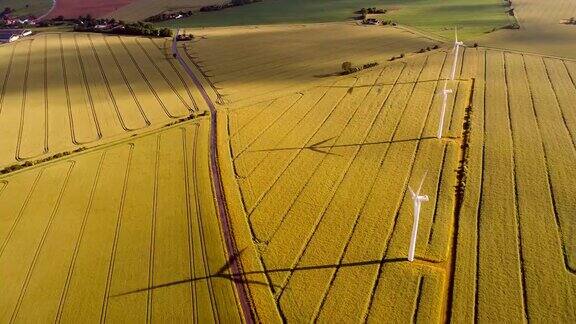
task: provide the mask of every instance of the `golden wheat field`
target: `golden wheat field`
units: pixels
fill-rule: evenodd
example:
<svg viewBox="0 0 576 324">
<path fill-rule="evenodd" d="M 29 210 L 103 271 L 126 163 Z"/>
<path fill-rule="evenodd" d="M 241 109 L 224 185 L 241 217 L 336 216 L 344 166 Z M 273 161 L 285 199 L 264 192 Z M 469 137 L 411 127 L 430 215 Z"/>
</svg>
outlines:
<svg viewBox="0 0 576 324">
<path fill-rule="evenodd" d="M 207 75 L 214 73 L 215 88 L 224 98 L 228 125 L 225 130 L 241 201 L 237 213 L 245 216 L 271 292 L 266 306 L 274 302 L 281 318 L 290 322 L 319 321 L 323 322 L 460 321 L 572 321 L 576 318 L 576 283 L 574 261 L 576 254 L 574 243 L 576 198 L 570 183 L 576 169 L 576 83 L 576 62 L 568 59 L 481 48 L 466 48 L 459 61 L 457 80 L 447 83 L 456 91 L 449 104 L 447 127 L 442 141 L 435 138 L 441 99 L 439 95 L 454 58 L 448 49 L 413 55 L 348 77 L 327 76 L 314 80 L 314 69 L 294 69 L 294 82 L 274 82 L 275 66 L 258 65 L 260 75 L 227 80 L 216 77 L 228 54 L 205 50 L 199 45 L 210 46 L 210 30 L 205 39 L 190 44 Z M 407 186 L 415 186 L 427 170 L 428 176 L 423 189 L 432 198 L 423 210 L 414 265 L 405 261 L 413 216 Z M 294 62 L 308 62 L 306 52 L 294 53 Z M 464 126 L 469 119 L 468 142 L 464 142 Z M 458 180 L 458 168 L 464 169 L 464 181 Z M 456 184 L 464 188 L 462 196 L 457 196 Z M 250 46 L 235 50 L 251 54 Z"/>
<path fill-rule="evenodd" d="M 0 126 L 2 130 L 0 158 L 0 166 L 39 158 L 87 146 L 91 146 L 146 130 L 153 129 L 175 120 L 202 112 L 197 101 L 202 100 L 179 64 L 165 58 L 169 50 L 164 41 L 155 41 L 147 38 L 104 36 L 96 34 L 46 33 L 9 45 L 0 46 L 2 58 L 0 65 Z"/>
<path fill-rule="evenodd" d="M 2 210 L 0 240 L 0 272 L 3 279 L 0 318 L 2 322 L 60 321 L 65 322 L 138 322 L 155 321 L 239 322 L 241 316 L 236 306 L 236 296 L 229 273 L 220 229 L 213 202 L 208 164 L 208 124 L 205 119 L 113 144 L 2 178 L 0 196 Z"/>
</svg>

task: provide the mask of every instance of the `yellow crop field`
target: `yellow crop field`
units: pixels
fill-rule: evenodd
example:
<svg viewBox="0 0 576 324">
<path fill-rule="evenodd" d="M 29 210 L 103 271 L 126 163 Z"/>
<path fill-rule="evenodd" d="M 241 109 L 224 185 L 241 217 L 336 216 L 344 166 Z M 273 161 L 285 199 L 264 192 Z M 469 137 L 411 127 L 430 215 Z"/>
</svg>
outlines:
<svg viewBox="0 0 576 324">
<path fill-rule="evenodd" d="M 149 38 L 106 37 L 95 34 L 40 34 L 29 39 L 0 47 L 2 58 L 0 62 L 0 125 L 3 131 L 0 141 L 0 167 L 17 162 L 32 160 L 81 147 L 92 146 L 136 132 L 156 128 L 177 119 L 198 113 L 202 109 L 195 103 L 200 96 L 179 64 L 167 59 L 163 48 Z"/>
<path fill-rule="evenodd" d="M 59 321 L 65 322 L 92 321 L 157 321 L 239 322 L 241 316 L 236 305 L 236 294 L 229 276 L 220 227 L 215 211 L 208 166 L 208 122 L 204 120 L 183 124 L 152 134 L 121 142 L 5 177 L 0 182 L 0 204 L 2 208 L 0 240 L 0 272 L 3 279 L 0 303 L 0 318 L 2 322 Z"/>
<path fill-rule="evenodd" d="M 423 36 L 403 29 L 389 27 L 361 26 L 354 23 L 323 23 L 325 24 L 210 28 L 211 29 L 191 29 L 184 31 L 196 35 L 196 40 L 186 45 L 186 52 L 206 74 L 226 101 L 249 101 L 257 98 L 278 96 L 279 92 L 296 91 L 325 80 L 330 76 L 341 71 L 342 62 L 347 61 L 360 65 L 375 61 L 383 63 L 392 57 L 410 53 L 434 45 L 434 41 Z"/>
<path fill-rule="evenodd" d="M 447 129 L 442 140 L 435 139 L 441 98 L 438 94 L 451 67 L 453 54 L 442 50 L 409 58 L 350 76 L 336 77 L 297 91 L 277 91 L 278 96 L 234 101 L 226 105 L 228 125 L 225 129 L 234 177 L 239 187 L 240 205 L 237 215 L 246 219 L 278 312 L 287 322 L 318 321 L 327 322 L 448 321 L 516 322 L 525 320 L 570 322 L 576 318 L 573 235 L 576 231 L 573 213 L 576 208 L 575 194 L 569 182 L 574 176 L 576 153 L 574 126 L 575 62 L 550 57 L 478 48 L 463 50 L 458 80 L 447 83 L 456 93 L 448 103 Z M 412 221 L 412 204 L 407 193 L 408 185 L 415 186 L 426 171 L 428 175 L 423 190 L 431 197 L 422 210 L 415 263 L 406 260 Z M 460 179 L 457 170 L 463 170 L 466 178 Z M 455 187 L 463 189 L 461 197 Z"/>
</svg>

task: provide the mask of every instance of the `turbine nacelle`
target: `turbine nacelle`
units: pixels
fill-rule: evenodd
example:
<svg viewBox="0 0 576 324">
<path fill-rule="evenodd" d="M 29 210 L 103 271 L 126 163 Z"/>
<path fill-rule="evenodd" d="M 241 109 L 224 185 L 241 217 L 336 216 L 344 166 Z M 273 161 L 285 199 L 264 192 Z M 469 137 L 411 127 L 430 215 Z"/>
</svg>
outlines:
<svg viewBox="0 0 576 324">
<path fill-rule="evenodd" d="M 419 203 L 424 202 L 428 202 L 429 200 L 429 199 L 428 195 L 419 195 L 415 197 L 415 200 L 419 202 Z"/>
</svg>

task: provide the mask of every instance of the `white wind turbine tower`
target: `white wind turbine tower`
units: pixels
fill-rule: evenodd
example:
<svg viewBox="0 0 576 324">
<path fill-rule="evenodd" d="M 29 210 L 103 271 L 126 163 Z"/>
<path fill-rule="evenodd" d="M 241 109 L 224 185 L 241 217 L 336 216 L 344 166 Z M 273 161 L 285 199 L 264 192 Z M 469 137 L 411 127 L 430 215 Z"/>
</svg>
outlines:
<svg viewBox="0 0 576 324">
<path fill-rule="evenodd" d="M 445 113 L 447 105 L 447 99 L 449 94 L 453 93 L 452 89 L 447 89 L 447 81 L 446 79 L 442 92 L 441 92 L 443 96 L 443 100 L 440 117 L 437 136 L 438 139 L 441 139 L 443 130 L 443 125 L 445 117 Z"/>
<path fill-rule="evenodd" d="M 421 181 L 417 191 L 415 193 L 410 186 L 409 188 L 413 202 L 414 216 L 414 220 L 411 238 L 409 250 L 408 255 L 408 259 L 411 263 L 414 259 L 415 252 L 418 227 L 420 212 L 422 203 L 429 201 L 429 197 L 426 195 L 420 195 L 420 191 L 421 189 L 427 174 L 427 171 L 426 171 Z"/>
<path fill-rule="evenodd" d="M 454 58 L 451 75 L 451 80 L 454 80 L 456 71 L 457 64 L 459 53 L 459 48 L 464 45 L 464 43 L 460 41 L 458 41 L 457 27 L 455 27 L 455 35 L 454 50 L 453 48 L 454 54 Z"/>
</svg>

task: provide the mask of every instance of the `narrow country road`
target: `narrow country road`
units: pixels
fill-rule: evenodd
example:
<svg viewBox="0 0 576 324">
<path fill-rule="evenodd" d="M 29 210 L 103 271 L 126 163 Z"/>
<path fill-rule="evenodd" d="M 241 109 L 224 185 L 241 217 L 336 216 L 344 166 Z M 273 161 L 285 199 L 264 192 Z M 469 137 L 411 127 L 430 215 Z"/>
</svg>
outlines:
<svg viewBox="0 0 576 324">
<path fill-rule="evenodd" d="M 249 292 L 244 282 L 242 274 L 242 267 L 239 260 L 236 244 L 229 218 L 226 199 L 223 187 L 218 156 L 217 123 L 217 112 L 214 104 L 208 95 L 202 84 L 178 52 L 177 41 L 179 30 L 177 30 L 173 39 L 172 50 L 173 54 L 191 78 L 203 97 L 210 110 L 210 168 L 213 181 L 214 195 L 216 200 L 219 218 L 224 233 L 231 273 L 239 297 L 244 318 L 246 323 L 250 324 L 254 323 L 254 315 L 252 310 Z"/>
</svg>

